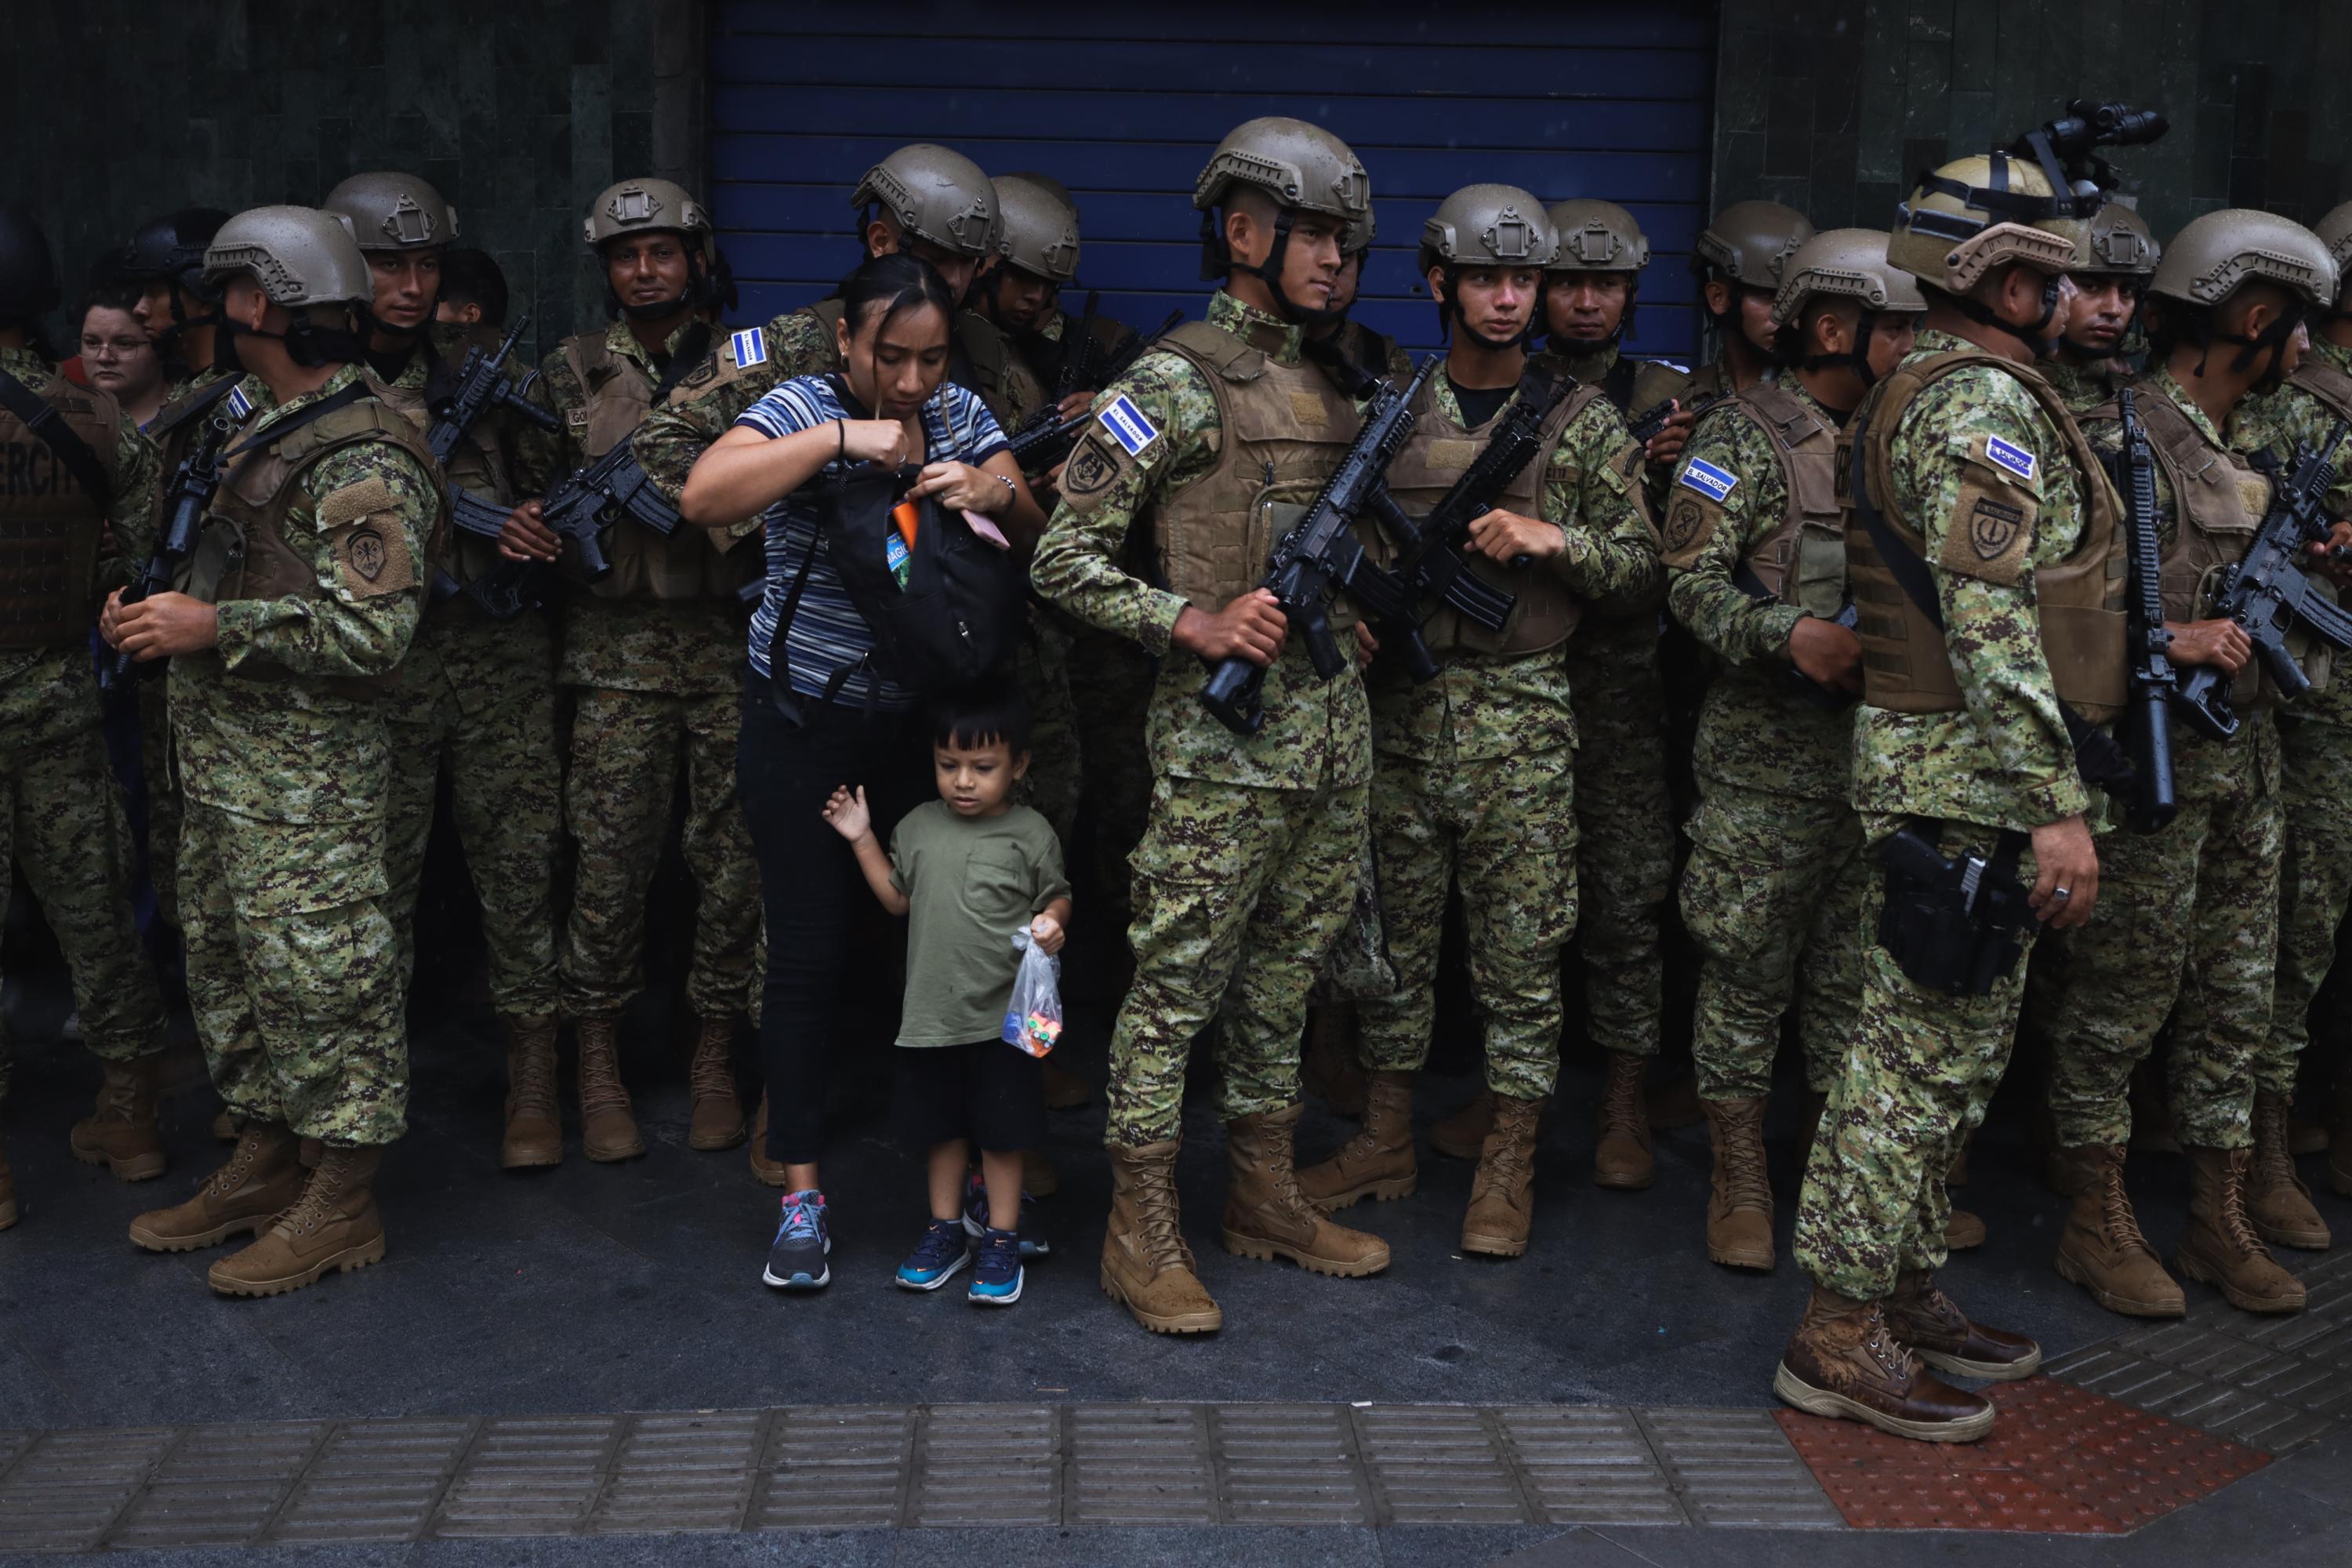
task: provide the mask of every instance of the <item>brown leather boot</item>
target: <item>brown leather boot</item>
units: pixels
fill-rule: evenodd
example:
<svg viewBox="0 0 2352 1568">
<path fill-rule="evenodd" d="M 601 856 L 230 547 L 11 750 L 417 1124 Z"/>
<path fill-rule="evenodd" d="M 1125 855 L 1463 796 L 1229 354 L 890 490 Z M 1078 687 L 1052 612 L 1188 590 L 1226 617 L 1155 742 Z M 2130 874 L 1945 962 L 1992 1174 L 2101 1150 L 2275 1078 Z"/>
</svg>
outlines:
<svg viewBox="0 0 2352 1568">
<path fill-rule="evenodd" d="M 1532 1217 L 1532 1176 L 1543 1101 L 1495 1094 L 1495 1119 L 1483 1148 L 1459 1242 L 1463 1252 L 1509 1258 L 1521 1257 L 1527 1250 Z"/>
<path fill-rule="evenodd" d="M 102 1081 L 92 1114 L 75 1124 L 69 1134 L 69 1149 L 78 1162 L 107 1165 L 115 1176 L 129 1183 L 162 1176 L 168 1164 L 156 1115 L 156 1077 L 162 1059 L 160 1053 L 129 1061 L 100 1060 Z"/>
<path fill-rule="evenodd" d="M 2248 1184 L 2247 1207 L 2254 1229 L 2268 1244 L 2308 1250 L 2326 1250 L 2332 1243 L 2330 1229 L 2313 1204 L 2309 1189 L 2298 1176 L 2289 1145 L 2290 1106 L 2285 1097 L 2257 1091 L 2252 1110 L 2253 1148 Z"/>
<path fill-rule="evenodd" d="M 384 1235 L 371 1187 L 383 1152 L 379 1147 L 328 1147 L 299 1201 L 247 1247 L 212 1265 L 207 1281 L 217 1294 L 247 1298 L 273 1296 L 309 1287 L 331 1269 L 345 1272 L 381 1261 L 384 1255 Z"/>
<path fill-rule="evenodd" d="M 559 1166 L 564 1150 L 559 1113 L 555 1019 L 549 1017 L 507 1019 L 509 1040 L 509 1087 L 505 1104 L 505 1122 L 499 1164 L 506 1170 Z"/>
<path fill-rule="evenodd" d="M 1362 1129 L 1328 1159 L 1297 1172 L 1298 1184 L 1308 1201 L 1331 1213 L 1367 1198 L 1385 1202 L 1408 1196 L 1417 1186 L 1417 1171 L 1412 1125 L 1413 1072 L 1381 1069 L 1372 1072 L 1366 1086 Z"/>
<path fill-rule="evenodd" d="M 2272 1258 L 2246 1212 L 2247 1189 L 2252 1151 L 2191 1146 L 2187 1151 L 2190 1160 L 2191 1194 L 2189 1220 L 2176 1254 L 2175 1267 L 2185 1278 L 2218 1286 L 2231 1303 L 2245 1310 L 2270 1313 L 2299 1312 L 2306 1302 L 2303 1283 Z"/>
<path fill-rule="evenodd" d="M 763 1091 L 749 1142 L 749 1164 L 755 1180 L 767 1186 L 782 1187 L 787 1184 L 788 1177 L 783 1163 L 771 1159 L 768 1154 L 769 1100 Z"/>
<path fill-rule="evenodd" d="M 1989 1233 L 1985 1222 L 1973 1212 L 1954 1205 L 1948 1207 L 1944 1240 L 1948 1252 L 1969 1250 L 1985 1245 Z"/>
<path fill-rule="evenodd" d="M 578 1069 L 583 1152 L 592 1162 L 613 1163 L 644 1155 L 645 1146 L 633 1113 L 631 1100 L 620 1078 L 617 1058 L 617 1016 L 581 1017 L 575 1025 L 579 1055 Z"/>
<path fill-rule="evenodd" d="M 1059 1191 L 1059 1175 L 1046 1153 L 1040 1150 L 1029 1150 L 1023 1152 L 1023 1188 L 1032 1197 L 1041 1198 L 1053 1196 Z"/>
<path fill-rule="evenodd" d="M 1213 1332 L 1222 1326 L 1222 1310 L 1198 1280 L 1195 1258 L 1181 1236 L 1173 1166 L 1180 1144 L 1170 1141 L 1135 1147 L 1111 1145 L 1108 1149 L 1113 1182 L 1113 1201 L 1101 1258 L 1099 1283 L 1104 1292 L 1127 1307 L 1139 1324 L 1156 1333 Z"/>
<path fill-rule="evenodd" d="M 1645 1058 L 1630 1053 L 1603 1052 L 1607 1059 L 1606 1075 L 1598 1115 L 1594 1177 L 1597 1185 L 1622 1190 L 1647 1189 L 1655 1178 L 1643 1079 Z"/>
<path fill-rule="evenodd" d="M 1821 1416 L 1857 1420 L 1895 1436 L 1937 1442 L 1974 1441 L 1987 1435 L 1994 1422 L 1994 1406 L 1983 1396 L 1950 1386 L 1933 1375 L 1891 1330 L 1880 1303 L 1851 1300 L 1815 1284 L 1803 1319 L 1786 1347 L 1774 1378 L 1774 1394 L 1796 1408 Z"/>
<path fill-rule="evenodd" d="M 1777 1261 L 1773 1235 L 1773 1201 L 1767 1173 L 1762 1125 L 1767 1101 L 1761 1098 L 1701 1101 L 1710 1129 L 1713 1160 L 1706 1228 L 1706 1251 L 1711 1261 L 1727 1267 L 1770 1271 Z"/>
<path fill-rule="evenodd" d="M 2032 1376 L 2042 1363 L 2042 1350 L 2031 1338 L 1975 1323 L 1935 1284 L 1930 1272 L 1903 1271 L 1884 1309 L 1889 1329 L 1924 1362 L 1941 1372 L 1992 1381 L 2017 1381 Z"/>
<path fill-rule="evenodd" d="M 1495 1110 L 1492 1089 L 1482 1088 L 1461 1108 L 1433 1124 L 1430 1142 L 1436 1152 L 1453 1159 L 1474 1160 L 1481 1157 L 1486 1138 L 1492 1130 Z"/>
<path fill-rule="evenodd" d="M 1263 1261 L 1284 1256 L 1310 1271 L 1343 1278 L 1365 1277 L 1383 1270 L 1391 1261 L 1389 1248 L 1380 1238 L 1337 1225 L 1305 1197 L 1298 1185 L 1294 1164 L 1294 1134 L 1304 1107 L 1295 1104 L 1280 1110 L 1242 1117 L 1228 1122 L 1229 1183 L 1223 1215 L 1223 1242 L 1229 1253 Z"/>
<path fill-rule="evenodd" d="M 2185 1315 L 2185 1294 L 2161 1264 L 2137 1224 L 2125 1183 L 2126 1150 L 2122 1145 L 2089 1145 L 2053 1152 L 2089 1174 L 2070 1212 L 2053 1264 L 2063 1279 L 2084 1288 L 2103 1307 L 2125 1316 L 2174 1319 Z"/>
<path fill-rule="evenodd" d="M 700 1019 L 688 1073 L 691 1099 L 688 1146 L 698 1152 L 730 1149 L 746 1138 L 746 1125 L 731 1068 L 735 1025 L 731 1019 Z"/>
<path fill-rule="evenodd" d="M 18 1224 L 20 1213 L 13 1184 L 13 1177 L 6 1162 L 4 1149 L 0 1149 L 0 1231 Z"/>
<path fill-rule="evenodd" d="M 1370 1090 L 1369 1077 L 1360 1059 L 1360 1027 L 1354 1005 L 1344 1001 L 1318 1005 L 1312 1011 L 1302 1062 L 1302 1081 L 1307 1089 L 1323 1097 L 1338 1115 L 1353 1118 L 1365 1114 Z"/>
<path fill-rule="evenodd" d="M 138 1215 L 128 1227 L 132 1243 L 152 1252 L 184 1252 L 215 1245 L 233 1236 L 256 1232 L 299 1200 L 308 1175 L 299 1162 L 299 1141 L 290 1131 L 248 1118 L 229 1159 L 184 1204 Z"/>
<path fill-rule="evenodd" d="M 2053 1146 L 2047 1156 L 2045 1176 L 2047 1184 L 2058 1195 L 2074 1198 L 2093 1190 L 2105 1179 L 2102 1165 L 2104 1151 L 2100 1145 Z"/>
<path fill-rule="evenodd" d="M 1092 1090 L 1089 1083 L 1049 1057 L 1042 1064 L 1045 1102 L 1049 1110 L 1072 1110 L 1084 1108 L 1090 1101 Z"/>
</svg>

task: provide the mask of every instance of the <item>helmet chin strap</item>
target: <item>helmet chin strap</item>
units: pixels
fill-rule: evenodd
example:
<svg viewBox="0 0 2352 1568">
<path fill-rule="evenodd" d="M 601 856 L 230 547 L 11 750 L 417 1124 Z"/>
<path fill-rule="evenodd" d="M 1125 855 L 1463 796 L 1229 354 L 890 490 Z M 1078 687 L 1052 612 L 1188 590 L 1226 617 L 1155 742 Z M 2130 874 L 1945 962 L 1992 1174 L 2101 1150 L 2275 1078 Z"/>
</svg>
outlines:
<svg viewBox="0 0 2352 1568">
<path fill-rule="evenodd" d="M 1852 370 L 1861 380 L 1865 388 L 1874 386 L 1879 379 L 1869 361 L 1869 351 L 1879 320 L 1878 312 L 1864 310 L 1859 321 L 1856 341 L 1852 348 L 1843 353 L 1807 355 L 1798 362 L 1798 369 L 1810 372 L 1843 367 Z"/>
<path fill-rule="evenodd" d="M 1275 240 L 1264 261 L 1253 265 L 1236 258 L 1217 230 L 1214 209 L 1202 213 L 1202 223 L 1205 274 L 1216 278 L 1234 269 L 1249 273 L 1265 281 L 1276 307 L 1276 313 L 1290 323 L 1307 327 L 1343 322 L 1349 311 L 1347 307 L 1311 309 L 1298 304 L 1286 294 L 1281 279 L 1294 220 L 1290 209 L 1279 209 L 1274 224 Z"/>
<path fill-rule="evenodd" d="M 2055 352 L 2059 338 L 2044 331 L 2053 318 L 2062 296 L 2063 278 L 2058 273 L 2044 274 L 2042 313 L 2032 324 L 2021 327 L 1970 295 L 1948 295 L 1955 308 L 1967 319 L 2007 334 L 2027 348 L 2036 362 L 2047 361 Z"/>
<path fill-rule="evenodd" d="M 688 279 L 679 296 L 638 305 L 623 301 L 607 282 L 608 310 L 638 321 L 660 321 L 686 310 L 715 303 L 721 286 L 714 283 L 704 266 L 702 257 L 689 236 L 680 236 L 688 241 Z"/>
<path fill-rule="evenodd" d="M 289 357 L 298 366 L 313 369 L 355 362 L 362 357 L 365 343 L 358 332 L 318 325 L 307 316 L 297 316 L 284 333 L 249 327 L 224 315 L 215 340 L 215 368 L 241 374 L 247 370 L 235 346 L 238 335 L 283 342 Z"/>
</svg>

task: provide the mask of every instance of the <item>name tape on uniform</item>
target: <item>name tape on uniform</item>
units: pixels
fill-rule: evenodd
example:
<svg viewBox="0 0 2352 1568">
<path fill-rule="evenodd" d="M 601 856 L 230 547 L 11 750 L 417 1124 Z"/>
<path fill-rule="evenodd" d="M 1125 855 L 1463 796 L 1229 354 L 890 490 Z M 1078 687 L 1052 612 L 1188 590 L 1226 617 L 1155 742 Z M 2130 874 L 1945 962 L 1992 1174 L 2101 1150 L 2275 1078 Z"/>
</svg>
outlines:
<svg viewBox="0 0 2352 1568">
<path fill-rule="evenodd" d="M 734 331 L 730 337 L 730 352 L 737 369 L 764 363 L 767 357 L 763 329 L 755 327 Z"/>
<path fill-rule="evenodd" d="M 1718 504 L 1723 503 L 1738 481 L 1738 476 L 1700 459 L 1692 458 L 1687 463 L 1677 483 L 1708 497 Z"/>
<path fill-rule="evenodd" d="M 240 423 L 250 416 L 254 408 L 253 401 L 243 390 L 240 384 L 231 388 L 226 396 L 226 403 L 233 420 Z"/>
<path fill-rule="evenodd" d="M 2035 455 L 1989 433 L 1986 437 L 1986 455 L 1990 461 L 2031 482 L 2035 479 L 2037 461 Z"/>
<path fill-rule="evenodd" d="M 1159 437 L 1159 430 L 1125 395 L 1119 395 L 1097 413 L 1097 421 L 1131 458 L 1137 455 Z"/>
</svg>

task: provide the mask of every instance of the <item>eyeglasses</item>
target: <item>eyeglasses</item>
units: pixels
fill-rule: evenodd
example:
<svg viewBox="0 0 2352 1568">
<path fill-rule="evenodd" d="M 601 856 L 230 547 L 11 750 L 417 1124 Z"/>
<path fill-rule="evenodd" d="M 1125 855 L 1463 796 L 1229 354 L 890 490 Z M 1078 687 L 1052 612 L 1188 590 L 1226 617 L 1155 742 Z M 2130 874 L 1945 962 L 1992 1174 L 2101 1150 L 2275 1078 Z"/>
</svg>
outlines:
<svg viewBox="0 0 2352 1568">
<path fill-rule="evenodd" d="M 112 358 L 126 359 L 152 350 L 152 342 L 144 336 L 106 339 L 85 336 L 80 339 L 80 353 L 87 359 Z"/>
</svg>

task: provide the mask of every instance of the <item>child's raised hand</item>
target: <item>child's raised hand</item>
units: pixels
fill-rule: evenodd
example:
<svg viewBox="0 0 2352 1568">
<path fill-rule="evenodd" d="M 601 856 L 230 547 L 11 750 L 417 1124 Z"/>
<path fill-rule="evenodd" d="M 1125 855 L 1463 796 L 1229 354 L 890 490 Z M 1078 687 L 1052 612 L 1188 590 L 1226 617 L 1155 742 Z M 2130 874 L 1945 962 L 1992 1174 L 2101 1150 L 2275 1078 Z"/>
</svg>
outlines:
<svg viewBox="0 0 2352 1568">
<path fill-rule="evenodd" d="M 1032 922 L 1031 934 L 1037 947 L 1048 956 L 1056 956 L 1065 945 L 1066 934 L 1060 922 L 1049 914 L 1038 914 Z"/>
<path fill-rule="evenodd" d="M 871 833 L 871 817 L 863 786 L 853 790 L 846 785 L 837 787 L 821 812 L 824 820 L 845 839 L 854 843 Z"/>
</svg>

